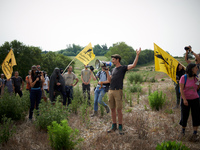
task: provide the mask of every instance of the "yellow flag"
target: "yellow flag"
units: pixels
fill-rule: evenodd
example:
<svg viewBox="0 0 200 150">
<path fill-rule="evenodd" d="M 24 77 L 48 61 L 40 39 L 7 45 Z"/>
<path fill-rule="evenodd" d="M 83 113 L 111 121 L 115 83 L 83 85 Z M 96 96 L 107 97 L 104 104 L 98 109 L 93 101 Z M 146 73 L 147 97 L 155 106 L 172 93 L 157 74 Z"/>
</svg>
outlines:
<svg viewBox="0 0 200 150">
<path fill-rule="evenodd" d="M 155 71 L 158 71 L 166 73 L 173 81 L 177 83 L 176 78 L 176 70 L 179 62 L 174 58 L 162 49 L 157 45 L 154 42 L 154 55 L 155 67 Z"/>
<path fill-rule="evenodd" d="M 17 65 L 16 62 L 14 54 L 12 50 L 12 48 L 6 57 L 2 64 L 2 69 L 7 79 L 10 79 L 12 75 L 13 71 L 13 66 Z"/>
<path fill-rule="evenodd" d="M 91 43 L 90 43 L 74 58 L 76 58 L 80 61 L 85 65 L 88 65 L 90 61 L 91 61 L 95 58 L 95 54 L 93 53 L 93 49 Z"/>
</svg>

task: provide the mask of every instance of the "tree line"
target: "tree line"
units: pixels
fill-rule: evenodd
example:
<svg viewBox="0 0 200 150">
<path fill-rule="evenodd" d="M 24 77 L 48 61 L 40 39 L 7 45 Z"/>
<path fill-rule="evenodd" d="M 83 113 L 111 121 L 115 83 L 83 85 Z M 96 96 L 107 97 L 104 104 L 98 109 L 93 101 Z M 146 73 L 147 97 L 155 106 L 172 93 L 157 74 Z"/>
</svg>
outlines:
<svg viewBox="0 0 200 150">
<path fill-rule="evenodd" d="M 0 63 L 2 64 L 4 60 L 11 48 L 12 48 L 15 56 L 17 65 L 13 67 L 14 72 L 15 71 L 19 71 L 20 77 L 21 75 L 24 79 L 26 75 L 27 75 L 29 70 L 30 70 L 32 65 L 35 65 L 40 64 L 42 68 L 42 70 L 46 71 L 50 76 L 55 67 L 63 68 L 63 70 L 72 59 L 67 56 L 75 56 L 85 47 L 82 47 L 78 45 L 73 44 L 72 46 L 68 45 L 67 49 L 54 52 L 50 51 L 42 51 L 41 48 L 32 46 L 28 46 L 16 40 L 15 40 L 11 42 L 6 42 L 1 46 L 0 47 Z M 120 42 L 114 44 L 108 48 L 106 44 L 104 45 L 94 45 L 93 50 L 96 56 L 104 56 L 108 58 L 108 60 L 111 60 L 110 56 L 114 54 L 118 54 L 122 56 L 121 64 L 123 65 L 127 65 L 133 62 L 135 58 L 136 54 L 136 52 L 132 47 L 128 45 L 124 42 Z M 146 49 L 147 50 L 142 50 L 138 61 L 138 65 L 146 64 L 153 61 L 154 59 L 154 52 L 155 51 Z M 2 72 L 2 70 L 0 67 L 0 72 Z M 74 63 L 72 63 L 72 66 L 74 66 Z"/>
</svg>

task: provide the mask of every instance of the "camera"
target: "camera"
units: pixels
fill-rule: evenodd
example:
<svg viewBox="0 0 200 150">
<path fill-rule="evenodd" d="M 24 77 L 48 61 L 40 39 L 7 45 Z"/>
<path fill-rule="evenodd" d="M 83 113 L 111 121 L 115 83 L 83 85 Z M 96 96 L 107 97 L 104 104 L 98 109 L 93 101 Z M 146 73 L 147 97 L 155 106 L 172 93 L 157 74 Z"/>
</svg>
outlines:
<svg viewBox="0 0 200 150">
<path fill-rule="evenodd" d="M 183 48 L 186 50 L 186 51 L 190 49 L 191 48 L 192 48 L 190 45 Z"/>
<path fill-rule="evenodd" d="M 36 72 L 35 72 L 38 77 L 41 76 L 41 71 L 36 70 Z"/>
</svg>

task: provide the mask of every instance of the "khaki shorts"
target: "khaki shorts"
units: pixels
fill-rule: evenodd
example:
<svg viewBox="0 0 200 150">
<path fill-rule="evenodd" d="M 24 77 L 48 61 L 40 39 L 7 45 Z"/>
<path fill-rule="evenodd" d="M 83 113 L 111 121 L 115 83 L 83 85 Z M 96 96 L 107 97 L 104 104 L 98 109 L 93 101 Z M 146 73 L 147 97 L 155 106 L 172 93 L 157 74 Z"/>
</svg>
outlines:
<svg viewBox="0 0 200 150">
<path fill-rule="evenodd" d="M 120 88 L 120 90 L 109 90 L 108 94 L 109 98 L 108 102 L 109 100 L 109 105 L 110 109 L 114 109 L 114 108 L 118 109 L 122 109 L 123 104 L 122 101 L 123 92 Z"/>
<path fill-rule="evenodd" d="M 46 94 L 44 89 L 42 89 L 42 97 L 41 95 L 42 98 L 47 96 L 46 95 Z"/>
</svg>

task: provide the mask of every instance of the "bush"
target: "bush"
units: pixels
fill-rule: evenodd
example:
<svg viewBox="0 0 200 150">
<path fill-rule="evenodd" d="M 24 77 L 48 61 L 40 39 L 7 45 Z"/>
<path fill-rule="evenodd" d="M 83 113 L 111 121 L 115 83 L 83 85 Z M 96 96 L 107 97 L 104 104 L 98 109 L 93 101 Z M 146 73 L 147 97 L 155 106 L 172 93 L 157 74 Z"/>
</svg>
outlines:
<svg viewBox="0 0 200 150">
<path fill-rule="evenodd" d="M 16 129 L 15 125 L 13 125 L 13 120 L 12 122 L 11 118 L 8 118 L 4 116 L 6 115 L 2 116 L 2 124 L 0 124 L 0 144 L 2 144 L 7 143 L 7 142 L 12 135 L 14 134 Z"/>
<path fill-rule="evenodd" d="M 13 95 L 15 94 L 11 95 L 7 92 L 7 89 L 5 89 L 5 91 L 3 95 L 0 100 L 0 120 L 1 120 L 3 115 L 4 115 L 8 118 L 11 118 L 13 120 L 18 120 L 25 119 L 26 114 L 27 116 L 27 111 L 28 111 L 30 107 L 30 103 L 29 92 L 27 91 L 23 92 L 23 96 L 21 98 L 17 95 L 18 96 Z"/>
<path fill-rule="evenodd" d="M 136 83 L 140 82 L 139 83 L 143 82 L 143 76 L 141 74 L 137 73 L 135 73 L 131 72 L 130 74 L 129 72 L 128 79 L 130 82 L 131 83 L 133 83 L 134 80 L 135 82 Z"/>
<path fill-rule="evenodd" d="M 162 143 L 157 145 L 156 150 L 188 150 L 190 149 L 181 143 L 182 142 L 179 143 L 175 141 L 169 141 L 165 142 L 166 141 L 162 142 Z"/>
<path fill-rule="evenodd" d="M 82 141 L 84 140 L 82 138 L 78 138 L 78 133 L 80 132 L 76 129 L 72 130 L 70 126 L 68 124 L 67 120 L 62 120 L 60 124 L 59 124 L 55 121 L 52 122 L 52 126 L 48 126 L 48 132 L 50 143 L 52 148 L 56 150 L 69 150 L 74 149 L 76 145 Z"/>
<path fill-rule="evenodd" d="M 154 91 L 156 92 L 150 94 L 148 97 L 150 106 L 152 109 L 153 110 L 154 109 L 158 111 L 159 111 L 160 107 L 161 109 L 166 100 L 166 95 L 163 96 L 162 90 L 159 94 L 158 91 Z"/>
<path fill-rule="evenodd" d="M 137 92 L 141 92 L 142 90 L 142 88 L 140 84 L 138 82 L 136 85 L 134 81 L 132 87 L 131 85 L 128 87 L 131 93 Z"/>
<path fill-rule="evenodd" d="M 37 128 L 43 129 L 47 129 L 47 126 L 51 125 L 52 122 L 55 121 L 59 123 L 62 121 L 60 120 L 66 119 L 68 117 L 68 113 L 67 109 L 62 103 L 58 102 L 55 103 L 55 105 L 53 105 L 49 102 L 45 102 L 44 100 L 41 100 L 41 103 L 39 105 L 39 115 L 34 115 L 36 116 L 36 120 L 35 123 Z M 34 114 L 38 114 L 36 109 L 35 111 L 34 109 Z"/>
</svg>

